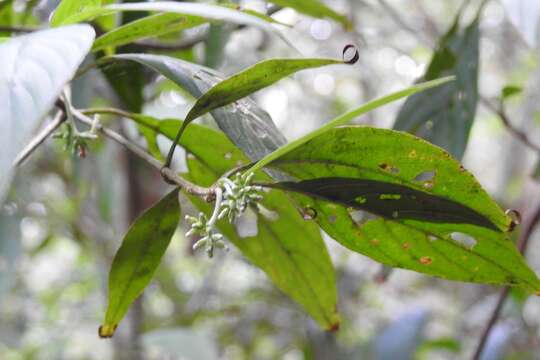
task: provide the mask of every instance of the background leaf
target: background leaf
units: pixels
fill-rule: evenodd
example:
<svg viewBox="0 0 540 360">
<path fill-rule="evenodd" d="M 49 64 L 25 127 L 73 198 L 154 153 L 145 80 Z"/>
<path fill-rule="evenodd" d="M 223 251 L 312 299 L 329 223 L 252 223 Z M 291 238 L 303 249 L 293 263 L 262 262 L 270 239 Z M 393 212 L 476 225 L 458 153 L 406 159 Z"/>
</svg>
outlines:
<svg viewBox="0 0 540 360">
<path fill-rule="evenodd" d="M 446 223 L 389 217 L 373 219 L 364 213 L 352 211 L 341 205 L 303 196 L 296 196 L 303 208 L 313 208 L 318 214 L 316 220 L 327 233 L 345 246 L 385 264 L 454 280 L 505 285 L 518 285 L 532 292 L 539 292 L 540 283 L 535 274 L 529 268 L 505 232 L 511 228 L 511 221 L 468 172 L 445 151 L 418 138 L 396 131 L 364 127 L 342 127 L 327 132 L 271 163 L 271 167 L 301 180 L 334 177 L 381 181 L 404 186 L 461 204 L 488 219 L 498 230 L 471 224 Z"/>
<path fill-rule="evenodd" d="M 80 13 L 86 11 L 84 10 L 99 8 L 102 4 L 102 0 L 62 0 L 61 2 L 54 12 L 50 22 L 52 27 L 55 27 L 61 25 L 67 19 L 72 16 Z"/>
<path fill-rule="evenodd" d="M 237 146 L 247 155 L 250 160 L 257 160 L 286 143 L 286 139 L 279 131 L 268 114 L 263 110 L 252 100 L 248 98 L 244 98 L 231 105 L 213 110 L 211 114 L 219 127 L 229 138 Z M 182 60 L 160 55 L 128 54 L 123 54 L 112 57 L 116 59 L 135 61 L 151 68 L 172 81 L 190 93 L 193 97 L 197 98 L 224 79 L 222 75 L 211 69 Z"/>
<path fill-rule="evenodd" d="M 348 123 L 357 117 L 392 102 L 425 90 L 430 88 L 440 86 L 454 79 L 451 77 L 446 77 L 415 85 L 410 87 L 373 100 L 355 109 L 333 119 L 316 130 L 309 133 L 281 147 L 258 161 L 251 169 L 254 172 L 261 169 L 270 163 L 314 138 L 334 128 Z"/>
<path fill-rule="evenodd" d="M 389 325 L 375 340 L 373 346 L 374 360 L 392 360 L 396 359 L 409 360 L 413 360 L 417 349 L 422 341 L 424 331 L 429 319 L 429 312 L 422 308 L 417 308 L 408 312 Z"/>
<path fill-rule="evenodd" d="M 352 28 L 352 24 L 348 18 L 344 15 L 338 13 L 332 9 L 327 6 L 319 0 L 272 0 L 271 2 L 280 6 L 293 8 L 299 12 L 318 18 L 322 18 L 327 17 L 335 20 L 342 24 L 346 29 L 351 30 Z"/>
<path fill-rule="evenodd" d="M 184 15 L 172 13 L 161 13 L 141 18 L 116 28 L 108 32 L 97 38 L 91 50 L 96 51 L 104 49 L 108 47 L 114 47 L 127 44 L 141 39 L 163 35 L 173 32 L 188 29 L 206 23 L 206 19 L 200 17 Z"/>
<path fill-rule="evenodd" d="M 198 331 L 191 328 L 171 328 L 167 329 L 159 329 L 150 331 L 143 334 L 142 339 L 145 347 L 153 350 L 157 348 L 159 356 L 163 358 L 194 360 L 215 360 L 219 359 L 218 352 L 218 346 L 212 339 L 210 335 L 203 331 Z"/>
<path fill-rule="evenodd" d="M 109 277 L 109 286 L 108 305 L 104 323 L 99 330 L 100 337 L 112 337 L 119 323 L 126 313 L 129 307 L 142 292 L 151 280 L 163 256 L 177 227 L 180 215 L 178 196 L 178 191 L 174 190 L 152 207 L 143 213 L 132 225 L 125 236 L 121 246 L 117 252 L 111 266 Z"/>
<path fill-rule="evenodd" d="M 0 202 L 2 201 L 11 179 L 12 165 L 18 152 L 22 150 L 40 121 L 51 108 L 65 85 L 69 81 L 88 52 L 94 37 L 94 30 L 89 25 L 76 25 L 55 29 L 39 31 L 31 34 L 17 37 L 0 44 L 0 56 L 3 65 L 0 71 L 0 137 L 2 148 L 0 155 Z"/>
<path fill-rule="evenodd" d="M 435 53 L 421 81 L 434 79 L 443 76 L 454 75 L 456 80 L 445 85 L 410 97 L 401 108 L 394 125 L 394 129 L 410 132 L 446 149 L 457 159 L 461 159 L 465 151 L 470 131 L 475 118 L 478 95 L 479 46 L 479 21 L 477 17 L 467 28 L 460 32 L 458 18 L 446 35 L 442 37 Z"/>
<path fill-rule="evenodd" d="M 133 2 L 125 4 L 113 4 L 97 8 L 91 8 L 73 15 L 64 19 L 59 24 L 65 25 L 90 20 L 99 16 L 108 15 L 118 12 L 137 12 L 141 11 L 171 13 L 175 13 L 184 15 L 199 16 L 209 20 L 216 20 L 241 25 L 254 26 L 276 35 L 292 47 L 286 38 L 263 17 L 257 16 L 228 7 L 202 3 L 165 1 L 158 1 L 154 2 Z"/>
</svg>

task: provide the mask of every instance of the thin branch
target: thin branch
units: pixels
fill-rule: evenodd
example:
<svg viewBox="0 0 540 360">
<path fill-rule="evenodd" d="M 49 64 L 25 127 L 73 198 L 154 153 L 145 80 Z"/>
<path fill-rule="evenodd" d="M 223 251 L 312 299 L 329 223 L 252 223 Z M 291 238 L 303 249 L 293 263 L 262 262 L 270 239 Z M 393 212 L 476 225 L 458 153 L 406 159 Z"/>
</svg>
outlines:
<svg viewBox="0 0 540 360">
<path fill-rule="evenodd" d="M 490 101 L 484 97 L 480 97 L 481 102 L 491 111 L 500 118 L 503 124 L 511 134 L 515 136 L 518 139 L 525 145 L 535 151 L 540 153 L 540 146 L 533 143 L 529 138 L 526 133 L 514 127 L 511 122 L 506 112 L 502 103 L 498 107 Z"/>
<path fill-rule="evenodd" d="M 479 342 L 473 355 L 472 360 L 479 360 L 491 332 L 499 317 L 504 304 L 510 292 L 510 287 L 506 287 L 501 290 L 496 306 L 485 327 L 480 338 Z M 527 249 L 533 230 L 540 220 L 540 203 L 524 225 L 520 235 L 518 246 L 519 251 L 524 255 Z"/>
<path fill-rule="evenodd" d="M 483 330 L 478 344 L 474 354 L 473 355 L 472 360 L 479 360 L 482 353 L 486 344 L 490 334 L 499 317 L 504 304 L 510 292 L 510 287 L 504 287 L 501 291 L 498 298 L 497 303 L 488 321 Z"/>
<path fill-rule="evenodd" d="M 28 144 L 17 156 L 14 162 L 14 166 L 19 166 L 40 146 L 48 137 L 52 135 L 65 120 L 66 118 L 64 111 L 58 111 L 52 122 L 51 122 L 44 127 Z"/>
<path fill-rule="evenodd" d="M 149 154 L 143 149 L 111 129 L 99 124 L 96 128 L 100 133 L 125 147 L 146 162 L 158 170 L 166 181 L 182 187 L 190 194 L 206 198 L 208 201 L 214 197 L 214 187 L 207 188 L 199 186 L 190 182 L 179 176 L 171 169 L 163 166 L 161 162 Z M 93 120 L 78 110 L 72 108 L 72 113 L 77 120 L 83 123 L 91 126 L 94 123 Z"/>
</svg>

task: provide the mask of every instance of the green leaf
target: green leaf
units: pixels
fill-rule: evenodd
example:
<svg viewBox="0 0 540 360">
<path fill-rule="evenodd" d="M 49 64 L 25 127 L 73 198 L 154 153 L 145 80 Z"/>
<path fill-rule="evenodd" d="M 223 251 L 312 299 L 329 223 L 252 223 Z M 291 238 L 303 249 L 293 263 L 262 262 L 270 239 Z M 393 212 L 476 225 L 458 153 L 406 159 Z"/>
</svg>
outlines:
<svg viewBox="0 0 540 360">
<path fill-rule="evenodd" d="M 186 117 L 184 124 L 185 126 L 197 118 L 213 110 L 243 98 L 259 90 L 269 86 L 284 78 L 298 71 L 308 69 L 320 67 L 328 65 L 344 64 L 344 60 L 330 59 L 272 59 L 260 62 L 222 81 L 214 86 L 207 92 L 199 98 Z"/>
<path fill-rule="evenodd" d="M 454 24 L 447 34 L 442 38 L 422 80 L 431 80 L 442 76 L 455 75 L 456 81 L 411 97 L 402 106 L 395 122 L 394 129 L 410 132 L 446 149 L 456 158 L 461 159 L 466 148 L 471 127 L 475 118 L 476 108 L 478 98 L 479 32 L 478 19 L 476 19 L 461 33 L 458 20 Z"/>
<path fill-rule="evenodd" d="M 318 129 L 306 135 L 283 146 L 259 160 L 252 168 L 254 172 L 261 169 L 276 159 L 277 159 L 307 142 L 321 135 L 335 127 L 346 124 L 355 118 L 389 103 L 425 90 L 434 87 L 441 85 L 453 80 L 453 77 L 447 77 L 415 85 L 410 87 L 371 101 L 347 113 L 335 118 Z"/>
<path fill-rule="evenodd" d="M 174 190 L 152 207 L 144 212 L 132 225 L 125 236 L 121 246 L 117 252 L 112 264 L 109 276 L 109 284 L 108 305 L 104 323 L 99 329 L 99 337 L 112 337 L 119 323 L 127 312 L 129 307 L 142 292 L 151 280 L 163 256 L 177 227 L 180 215 L 178 196 L 178 190 Z"/>
<path fill-rule="evenodd" d="M 66 25 L 65 20 L 82 12 L 99 8 L 102 4 L 102 0 L 62 0 L 54 12 L 52 17 L 50 21 L 52 27 L 56 27 L 62 25 Z"/>
<path fill-rule="evenodd" d="M 285 7 L 289 7 L 294 9 L 301 13 L 312 16 L 318 18 L 330 18 L 340 23 L 348 30 L 352 30 L 352 24 L 348 18 L 344 15 L 338 13 L 332 9 L 328 7 L 319 0 L 272 0 L 271 2 L 277 5 Z"/>
<path fill-rule="evenodd" d="M 422 221 L 446 223 L 469 224 L 485 227 L 497 231 L 497 227 L 483 215 L 461 204 L 445 198 L 436 196 L 402 185 L 372 180 L 338 177 L 322 177 L 295 182 L 283 182 L 264 185 L 266 186 L 300 193 L 360 210 L 364 210 L 376 215 L 393 219 L 413 219 Z"/>
<path fill-rule="evenodd" d="M 513 85 L 506 85 L 501 91 L 501 99 L 505 100 L 512 97 L 516 96 L 522 93 L 523 92 L 523 88 L 519 86 Z"/>
<path fill-rule="evenodd" d="M 114 47 L 130 43 L 145 38 L 159 36 L 178 31 L 188 29 L 206 23 L 206 19 L 195 16 L 182 15 L 174 13 L 163 13 L 145 17 L 140 19 L 126 24 L 110 31 L 99 37 L 94 43 L 92 50 L 97 51 L 110 47 Z"/>
<path fill-rule="evenodd" d="M 376 192 L 381 191 L 382 199 L 372 195 L 361 195 L 352 203 L 337 202 L 329 196 L 314 198 L 303 195 L 295 195 L 302 207 L 317 213 L 316 220 L 325 232 L 345 246 L 389 266 L 404 268 L 452 280 L 505 285 L 517 285 L 532 293 L 540 291 L 540 283 L 506 234 L 513 226 L 512 221 L 489 196 L 471 174 L 467 171 L 445 151 L 411 135 L 395 131 L 365 127 L 341 127 L 322 134 L 271 163 L 270 168 L 283 172 L 301 181 L 325 178 L 348 178 L 352 182 L 361 180 L 370 185 L 376 184 Z M 396 201 L 396 194 L 406 193 L 407 202 L 396 205 L 397 214 L 391 213 L 391 202 Z M 399 214 L 400 210 L 434 210 L 436 206 L 438 214 Z M 358 210 L 363 200 L 362 208 L 378 213 L 381 217 L 374 218 Z M 375 197 L 376 201 L 371 209 L 367 203 Z M 383 200 L 390 202 L 381 209 Z"/>
<path fill-rule="evenodd" d="M 94 37 L 94 30 L 89 25 L 75 25 L 56 29 L 44 30 L 13 38 L 0 44 L 0 57 L 2 61 L 0 72 L 0 144 L 2 144 L 2 153 L 0 157 L 0 203 L 2 201 L 12 176 L 12 165 L 18 153 L 22 150 L 41 120 L 52 107 L 66 83 L 70 80 L 88 52 Z"/>
<path fill-rule="evenodd" d="M 122 105 L 122 107 L 130 111 L 137 112 L 141 111 L 144 103 L 143 89 L 145 85 L 144 69 L 132 63 L 120 63 L 99 68 L 118 97 Z"/>
<path fill-rule="evenodd" d="M 124 12 L 141 11 L 171 13 L 201 17 L 207 20 L 212 20 L 228 22 L 241 25 L 254 26 L 271 33 L 275 34 L 292 47 L 288 40 L 275 28 L 266 19 L 228 7 L 202 3 L 162 1 L 146 2 L 120 4 L 113 4 L 96 8 L 88 8 L 84 11 L 72 15 L 62 20 L 59 24 L 64 25 L 90 20 L 100 16 L 109 15 L 118 12 Z"/>
<path fill-rule="evenodd" d="M 218 222 L 218 227 L 240 250 L 251 262 L 263 270 L 275 284 L 279 288 L 304 307 L 309 314 L 322 326 L 327 329 L 334 329 L 338 326 L 339 318 L 336 310 L 337 302 L 337 294 L 334 270 L 319 230 L 315 224 L 303 221 L 287 196 L 276 190 L 264 194 L 263 202 L 264 212 L 258 214 L 258 235 L 243 238 L 238 235 L 233 225 L 225 221 Z M 179 144 L 198 159 L 188 158 L 191 179 L 202 185 L 209 186 L 223 173 L 238 165 L 249 163 L 249 159 L 222 134 L 214 130 L 193 123 L 186 131 L 186 135 Z M 183 123 L 177 120 L 157 120 L 147 116 L 134 115 L 137 122 L 172 140 Z M 212 210 L 208 203 L 196 197 L 189 197 L 200 210 L 209 214 Z"/>
<path fill-rule="evenodd" d="M 211 112 L 219 127 L 231 140 L 237 146 L 252 160 L 256 160 L 273 151 L 286 143 L 286 139 L 279 131 L 268 114 L 263 110 L 252 100 L 248 98 L 237 100 L 234 104 L 216 109 Z M 124 54 L 111 57 L 109 59 L 134 61 L 151 68 L 169 79 L 190 93 L 193 97 L 197 98 L 201 96 L 213 86 L 223 80 L 223 76 L 214 70 L 186 61 L 165 56 L 141 54 Z"/>
</svg>

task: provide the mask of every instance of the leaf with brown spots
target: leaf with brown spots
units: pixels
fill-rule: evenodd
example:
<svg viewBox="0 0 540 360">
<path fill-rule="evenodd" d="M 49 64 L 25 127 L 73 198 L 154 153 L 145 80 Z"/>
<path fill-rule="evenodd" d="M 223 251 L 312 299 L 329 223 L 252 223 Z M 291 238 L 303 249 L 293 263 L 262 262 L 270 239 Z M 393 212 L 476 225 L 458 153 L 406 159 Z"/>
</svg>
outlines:
<svg viewBox="0 0 540 360">
<path fill-rule="evenodd" d="M 489 196 L 472 175 L 444 150 L 412 135 L 391 130 L 357 126 L 348 126 L 331 130 L 309 141 L 270 163 L 268 168 L 290 175 L 294 181 L 272 185 L 294 191 L 300 207 L 314 209 L 317 214 L 316 220 L 325 232 L 345 246 L 389 266 L 404 268 L 453 280 L 504 285 L 518 285 L 531 292 L 540 290 L 540 282 L 508 237 L 513 221 Z"/>
</svg>

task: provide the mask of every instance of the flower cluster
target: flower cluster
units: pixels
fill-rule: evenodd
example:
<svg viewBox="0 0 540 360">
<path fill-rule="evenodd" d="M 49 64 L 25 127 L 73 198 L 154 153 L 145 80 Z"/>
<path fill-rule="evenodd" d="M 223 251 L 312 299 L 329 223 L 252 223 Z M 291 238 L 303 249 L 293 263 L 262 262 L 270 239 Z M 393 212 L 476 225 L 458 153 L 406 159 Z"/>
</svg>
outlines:
<svg viewBox="0 0 540 360">
<path fill-rule="evenodd" d="M 186 234 L 186 236 L 197 235 L 202 236 L 193 246 L 194 251 L 204 247 L 209 257 L 213 258 L 214 248 L 228 249 L 223 240 L 223 235 L 214 230 L 214 224 L 210 223 L 207 217 L 204 213 L 199 213 L 199 217 L 186 216 L 186 220 L 191 224 L 191 229 Z"/>
<path fill-rule="evenodd" d="M 226 178 L 219 179 L 218 185 L 223 189 L 223 199 L 218 217 L 220 219 L 227 217 L 230 223 L 234 223 L 238 217 L 245 211 L 250 204 L 254 204 L 262 199 L 262 196 L 258 193 L 262 190 L 260 186 L 250 185 L 254 174 L 252 173 L 248 173 L 242 174 L 238 173 L 233 180 Z"/>
<path fill-rule="evenodd" d="M 194 251 L 204 247 L 209 257 L 212 258 L 214 253 L 214 248 L 228 249 L 223 240 L 223 235 L 215 230 L 215 223 L 220 219 L 227 218 L 230 223 L 234 223 L 239 216 L 245 211 L 250 204 L 254 204 L 262 199 L 260 193 L 262 187 L 251 185 L 253 174 L 249 173 L 247 174 L 237 174 L 233 180 L 227 178 L 223 178 L 219 180 L 215 191 L 216 197 L 214 212 L 210 219 L 203 213 L 199 213 L 198 217 L 186 216 L 186 220 L 190 223 L 191 227 L 185 236 L 198 235 L 201 237 L 193 246 Z"/>
</svg>

